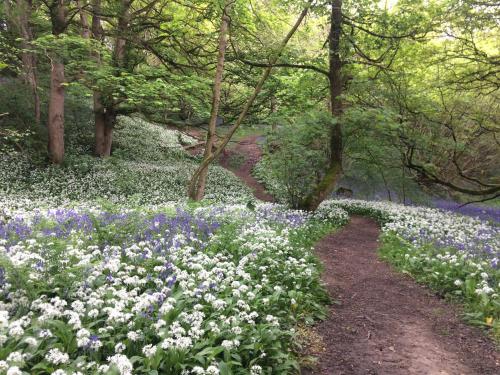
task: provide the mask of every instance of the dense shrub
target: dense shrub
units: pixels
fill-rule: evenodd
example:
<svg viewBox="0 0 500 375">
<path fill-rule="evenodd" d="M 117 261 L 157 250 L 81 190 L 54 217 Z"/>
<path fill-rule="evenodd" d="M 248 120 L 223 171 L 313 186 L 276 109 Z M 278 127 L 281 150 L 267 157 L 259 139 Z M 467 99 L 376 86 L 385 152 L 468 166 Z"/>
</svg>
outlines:
<svg viewBox="0 0 500 375">
<path fill-rule="evenodd" d="M 267 146 L 267 153 L 260 163 L 255 167 L 254 175 L 264 184 L 266 188 L 278 201 L 289 204 L 293 207 L 298 207 L 300 202 L 313 190 L 321 177 L 321 174 L 328 162 L 328 131 L 333 121 L 331 115 L 325 112 L 311 112 L 297 118 L 286 126 L 279 127 L 275 132 L 268 137 Z"/>
</svg>

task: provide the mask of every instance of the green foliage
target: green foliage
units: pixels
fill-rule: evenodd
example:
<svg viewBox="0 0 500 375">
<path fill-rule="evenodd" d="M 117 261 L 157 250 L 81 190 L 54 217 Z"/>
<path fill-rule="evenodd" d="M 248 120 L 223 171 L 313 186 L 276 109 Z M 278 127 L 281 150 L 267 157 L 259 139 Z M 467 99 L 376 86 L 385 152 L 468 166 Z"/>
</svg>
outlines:
<svg viewBox="0 0 500 375">
<path fill-rule="evenodd" d="M 7 37 L 7 35 L 2 32 L 0 35 L 0 74 L 8 71 L 13 73 L 18 71 L 19 69 L 17 58 L 17 55 L 19 52 L 18 48 L 15 47 Z"/>
<path fill-rule="evenodd" d="M 293 207 L 298 207 L 300 203 L 314 188 L 320 179 L 322 171 L 328 159 L 328 134 L 333 122 L 330 114 L 326 112 L 310 112 L 291 121 L 285 125 L 278 127 L 275 133 L 269 135 L 267 141 L 267 153 L 263 159 L 257 166 L 255 170 L 256 177 L 262 181 L 273 196 L 280 201 L 288 203 Z"/>
<path fill-rule="evenodd" d="M 25 153 L 25 155 L 34 160 L 44 157 L 46 145 L 46 128 L 43 126 L 37 126 L 35 122 L 33 104 L 31 98 L 31 93 L 28 85 L 21 84 L 15 78 L 6 78 L 0 82 L 0 153 L 9 153 L 13 151 Z"/>
<path fill-rule="evenodd" d="M 28 198 L 39 204 L 45 200 L 52 205 L 70 201 L 89 201 L 93 202 L 103 199 L 115 202 L 133 204 L 153 204 L 184 199 L 188 180 L 197 165 L 197 160 L 184 151 L 183 146 L 197 141 L 191 137 L 157 124 L 150 123 L 138 117 L 119 117 L 118 125 L 115 131 L 115 144 L 112 157 L 102 160 L 91 156 L 92 149 L 89 144 L 92 134 L 91 124 L 72 124 L 74 130 L 66 141 L 70 145 L 64 166 L 51 166 L 35 163 L 20 152 L 0 156 L 0 193 L 6 195 L 14 194 Z M 250 189 L 243 185 L 233 174 L 219 166 L 213 166 L 208 173 L 207 200 L 245 202 L 252 199 Z"/>
<path fill-rule="evenodd" d="M 415 247 L 395 234 L 387 234 L 382 237 L 383 246 L 379 249 L 381 257 L 394 265 L 397 269 L 414 277 L 417 281 L 427 285 L 442 295 L 465 304 L 466 310 L 465 317 L 472 323 L 487 327 L 491 327 L 496 338 L 500 340 L 500 306 L 495 296 L 477 292 L 478 285 L 482 283 L 484 275 L 493 280 L 493 284 L 500 279 L 500 271 L 492 270 L 485 261 L 484 264 L 466 259 L 461 253 L 451 248 L 440 249 L 430 245 L 419 247 Z M 483 267 L 487 267 L 489 274 L 483 274 Z"/>
</svg>

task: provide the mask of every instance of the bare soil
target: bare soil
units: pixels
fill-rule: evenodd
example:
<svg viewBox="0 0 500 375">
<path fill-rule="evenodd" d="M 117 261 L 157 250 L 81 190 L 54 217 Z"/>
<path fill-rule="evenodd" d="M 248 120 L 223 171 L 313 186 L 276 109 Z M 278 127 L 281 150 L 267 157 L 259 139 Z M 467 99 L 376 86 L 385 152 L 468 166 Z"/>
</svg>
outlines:
<svg viewBox="0 0 500 375">
<path fill-rule="evenodd" d="M 306 354 L 318 356 L 318 363 L 312 369 L 303 369 L 302 374 L 342 375 L 347 374 L 378 374 L 382 375 L 403 374 L 438 374 L 442 375 L 477 374 L 500 374 L 500 356 L 495 345 L 481 330 L 467 325 L 461 320 L 459 308 L 439 298 L 428 289 L 415 283 L 412 279 L 394 270 L 386 263 L 377 258 L 379 228 L 372 219 L 354 216 L 346 227 L 326 237 L 317 244 L 316 251 L 324 265 L 323 279 L 331 296 L 336 303 L 330 307 L 328 319 L 314 328 L 322 343 L 323 350 L 309 348 Z"/>
<path fill-rule="evenodd" d="M 255 197 L 263 201 L 273 202 L 274 198 L 266 192 L 264 188 L 252 175 L 252 169 L 260 159 L 262 155 L 261 149 L 257 143 L 258 135 L 252 135 L 232 143 L 224 149 L 218 160 L 219 164 L 232 172 L 248 186 L 252 189 Z M 203 153 L 204 147 L 204 135 L 199 129 L 188 129 L 187 134 L 199 140 L 201 142 L 187 149 L 191 155 L 199 155 Z"/>
<path fill-rule="evenodd" d="M 261 200 L 270 202 L 274 201 L 273 197 L 265 191 L 264 187 L 251 174 L 253 168 L 261 158 L 261 150 L 256 141 L 260 136 L 254 135 L 244 138 L 222 153 L 219 159 L 219 164 L 227 169 L 231 171 L 253 190 L 255 197 Z M 239 157 L 243 159 L 241 163 L 234 164 L 239 161 Z"/>
<path fill-rule="evenodd" d="M 473 375 L 500 375 L 500 353 L 496 345 L 480 329 L 468 325 L 461 319 L 459 307 L 444 300 L 428 289 L 416 283 L 409 277 L 396 271 L 388 264 L 380 260 L 377 255 L 379 231 L 376 222 L 368 218 L 353 216 L 349 224 L 339 231 L 325 237 L 316 246 L 316 251 L 324 266 L 323 280 L 334 303 L 330 306 L 328 318 L 304 334 L 308 336 L 304 350 L 304 356 L 312 355 L 318 359 L 314 367 L 302 369 L 302 375 L 345 375 L 349 374 L 378 375 Z M 256 143 L 257 135 L 244 138 L 222 154 L 219 163 L 236 174 L 240 179 L 253 189 L 256 197 L 266 201 L 274 200 L 251 174 L 252 169 L 261 157 L 261 150 Z M 231 162 L 235 159 L 242 159 L 241 163 Z"/>
</svg>

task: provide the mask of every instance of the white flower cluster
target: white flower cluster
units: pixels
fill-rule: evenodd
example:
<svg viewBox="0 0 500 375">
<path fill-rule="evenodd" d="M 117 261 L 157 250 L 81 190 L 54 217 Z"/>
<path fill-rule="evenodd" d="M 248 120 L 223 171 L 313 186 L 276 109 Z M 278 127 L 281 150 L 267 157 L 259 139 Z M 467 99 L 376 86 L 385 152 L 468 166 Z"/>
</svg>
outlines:
<svg viewBox="0 0 500 375">
<path fill-rule="evenodd" d="M 326 222 L 333 222 L 342 225 L 346 223 L 349 218 L 349 214 L 345 210 L 341 208 L 337 205 L 336 201 L 327 200 L 327 201 L 322 202 L 315 212 L 315 217 Z"/>
<path fill-rule="evenodd" d="M 350 212 L 357 213 L 365 213 L 380 218 L 384 223 L 383 232 L 394 232 L 417 246 L 433 243 L 437 246 L 454 248 L 462 252 L 468 257 L 478 257 L 482 259 L 489 259 L 494 263 L 499 261 L 500 253 L 500 232 L 496 226 L 474 218 L 436 209 L 424 207 L 408 206 L 389 202 L 344 199 L 340 200 L 329 200 L 322 203 L 319 208 L 330 207 L 340 207 Z"/>
<path fill-rule="evenodd" d="M 0 241 L 0 373 L 30 372 L 34 366 L 45 366 L 60 374 L 117 372 L 131 375 L 138 368 L 173 374 L 218 374 L 226 355 L 248 359 L 239 365 L 252 374 L 262 374 L 262 368 L 283 365 L 288 355 L 267 356 L 267 348 L 275 346 L 275 340 L 288 339 L 289 319 L 294 314 L 315 309 L 314 295 L 320 290 L 319 273 L 311 253 L 300 245 L 298 231 L 307 230 L 310 215 L 275 205 L 259 204 L 252 210 L 241 205 L 199 208 L 190 213 L 167 205 L 158 213 L 159 207 L 101 213 L 101 207 L 85 205 L 77 209 L 31 210 L 20 205 L 16 209 L 1 205 Z"/>
<path fill-rule="evenodd" d="M 417 265 L 434 270 L 429 278 L 437 286 L 444 286 L 446 290 L 453 289 L 458 290 L 472 300 L 483 297 L 481 301 L 482 306 L 498 306 L 500 302 L 500 262 L 500 231 L 497 225 L 474 218 L 432 208 L 408 206 L 387 202 L 342 199 L 325 201 L 320 206 L 320 210 L 338 207 L 345 209 L 350 213 L 368 215 L 376 218 L 383 223 L 382 229 L 385 234 L 395 234 L 403 240 L 409 246 L 401 246 L 400 250 L 409 268 Z M 497 312 L 499 307 L 493 307 Z"/>
<path fill-rule="evenodd" d="M 128 160 L 153 161 L 165 160 L 174 157 L 183 158 L 186 156 L 182 145 L 192 145 L 198 142 L 195 138 L 189 136 L 176 130 L 169 129 L 164 126 L 146 121 L 136 116 L 131 117 L 123 116 L 119 116 L 117 120 L 117 124 L 114 131 L 114 147 L 121 153 L 126 154 Z"/>
<path fill-rule="evenodd" d="M 184 150 L 183 145 L 193 144 L 196 140 L 178 131 L 147 122 L 137 117 L 120 117 L 114 136 L 114 142 L 112 159 L 104 160 L 93 158 L 88 155 L 68 155 L 67 165 L 63 167 L 41 167 L 33 165 L 27 158 L 20 154 L 7 155 L 0 153 L 0 199 L 14 201 L 18 205 L 23 201 L 33 207 L 48 206 L 61 206 L 73 201 L 94 203 L 103 199 L 116 203 L 129 204 L 161 204 L 166 201 L 186 200 L 186 187 L 190 177 L 198 165 L 198 161 Z M 234 174 L 219 166 L 214 165 L 210 168 L 205 198 L 220 202 L 247 202 L 253 199 L 251 191 Z"/>
</svg>

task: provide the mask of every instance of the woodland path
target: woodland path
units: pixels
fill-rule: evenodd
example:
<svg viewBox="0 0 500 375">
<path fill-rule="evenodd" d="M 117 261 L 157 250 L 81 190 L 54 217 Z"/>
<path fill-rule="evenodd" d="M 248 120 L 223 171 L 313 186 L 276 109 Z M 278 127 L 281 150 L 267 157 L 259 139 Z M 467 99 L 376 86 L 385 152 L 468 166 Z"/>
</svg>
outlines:
<svg viewBox="0 0 500 375">
<path fill-rule="evenodd" d="M 227 147 L 218 158 L 218 161 L 221 166 L 231 171 L 247 185 L 251 188 L 255 197 L 263 201 L 269 202 L 273 202 L 274 198 L 266 192 L 263 186 L 252 176 L 252 170 L 262 156 L 261 147 L 257 144 L 257 140 L 262 136 L 256 135 L 252 135 L 243 138 Z M 199 140 L 203 140 L 205 135 L 196 129 L 191 129 L 187 134 Z M 203 142 L 195 146 L 198 146 L 189 150 L 189 152 L 194 155 L 203 154 Z"/>
<path fill-rule="evenodd" d="M 320 357 L 317 366 L 310 370 L 303 370 L 303 374 L 339 375 L 348 374 L 378 374 L 382 375 L 405 374 L 439 375 L 500 374 L 500 356 L 493 343 L 479 329 L 467 325 L 461 320 L 459 309 L 441 299 L 428 289 L 415 283 L 412 279 L 392 269 L 390 265 L 380 260 L 377 255 L 379 228 L 373 220 L 353 215 L 348 225 L 338 231 L 323 238 L 316 246 L 316 251 L 324 266 L 323 280 L 335 303 L 330 308 L 329 317 L 314 329 L 321 340 L 323 348 L 319 353 L 309 352 Z"/>
<path fill-rule="evenodd" d="M 314 336 L 319 339 L 319 343 L 305 348 L 305 355 L 312 355 L 318 358 L 318 362 L 313 368 L 301 370 L 303 375 L 406 375 L 487 375 L 500 374 L 500 354 L 493 342 L 477 328 L 465 324 L 461 318 L 459 307 L 445 301 L 426 288 L 417 284 L 410 278 L 394 270 L 390 265 L 379 259 L 377 255 L 379 228 L 374 220 L 354 215 L 348 225 L 322 239 L 315 247 L 316 251 L 324 266 L 322 278 L 329 293 L 335 303 L 330 306 L 328 318 L 314 328 Z M 253 189 L 256 197 L 266 201 L 274 201 L 262 186 L 251 174 L 251 170 L 261 157 L 261 151 L 256 142 L 259 136 L 249 136 L 238 142 L 222 155 L 219 161 L 221 165 L 229 169 Z M 236 166 L 231 158 L 242 159 Z"/>
<path fill-rule="evenodd" d="M 220 165 L 231 171 L 253 190 L 255 197 L 263 201 L 272 202 L 274 201 L 273 197 L 265 191 L 264 187 L 254 178 L 251 172 L 253 168 L 261 158 L 262 152 L 256 140 L 260 137 L 256 135 L 252 135 L 244 138 L 221 154 L 219 161 Z M 240 163 L 238 163 L 238 157 L 242 159 Z M 235 161 L 238 165 L 234 165 Z"/>
</svg>

